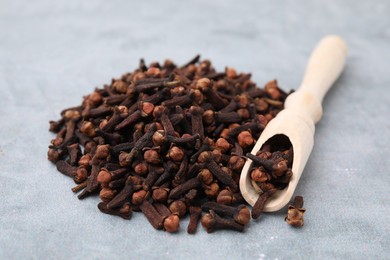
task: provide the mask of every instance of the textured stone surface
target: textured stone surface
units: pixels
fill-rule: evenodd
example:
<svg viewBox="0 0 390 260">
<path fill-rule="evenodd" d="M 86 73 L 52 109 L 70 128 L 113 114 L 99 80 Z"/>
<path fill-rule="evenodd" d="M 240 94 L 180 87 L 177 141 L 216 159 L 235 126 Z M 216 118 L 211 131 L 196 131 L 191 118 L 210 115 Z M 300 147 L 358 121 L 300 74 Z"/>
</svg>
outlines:
<svg viewBox="0 0 390 260">
<path fill-rule="evenodd" d="M 333 259 L 384 259 L 390 257 L 389 220 L 390 176 L 389 171 L 390 113 L 390 18 L 390 5 L 387 0 L 369 1 L 338 1 L 334 0 L 306 1 L 245 1 L 244 5 L 235 1 L 91 1 L 61 0 L 13 1 L 0 0 L 0 195 L 1 199 L 0 222 L 0 259 L 103 259 L 129 256 L 159 258 L 224 258 L 275 259 L 296 258 Z M 276 77 L 285 90 L 298 87 L 310 51 L 321 37 L 330 33 L 340 34 L 349 43 L 350 52 L 345 73 L 324 99 L 324 117 L 317 127 L 314 149 L 295 194 L 305 196 L 305 227 L 297 230 L 286 225 L 283 220 L 285 212 L 264 215 L 259 221 L 251 222 L 244 234 L 225 231 L 209 235 L 201 228 L 195 236 L 186 235 L 187 220 L 182 222 L 181 233 L 174 235 L 155 231 L 141 214 L 136 214 L 128 221 L 102 214 L 97 209 L 97 198 L 90 198 L 80 202 L 71 192 L 72 181 L 58 173 L 53 165 L 46 160 L 47 147 L 53 135 L 47 131 L 49 120 L 58 118 L 61 109 L 81 103 L 81 97 L 111 79 L 135 68 L 139 58 L 144 57 L 148 62 L 168 58 L 182 64 L 199 52 L 203 58 L 210 58 L 221 71 L 227 64 L 244 72 L 252 72 L 254 80 L 260 85 Z"/>
</svg>

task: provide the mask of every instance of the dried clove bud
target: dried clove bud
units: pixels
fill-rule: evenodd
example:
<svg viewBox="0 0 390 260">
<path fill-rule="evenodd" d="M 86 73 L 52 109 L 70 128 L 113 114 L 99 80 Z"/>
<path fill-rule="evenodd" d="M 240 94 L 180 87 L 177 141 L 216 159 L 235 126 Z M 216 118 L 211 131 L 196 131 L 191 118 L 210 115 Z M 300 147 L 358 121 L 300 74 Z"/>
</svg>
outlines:
<svg viewBox="0 0 390 260">
<path fill-rule="evenodd" d="M 184 202 L 185 201 L 179 200 L 175 200 L 169 205 L 169 209 L 173 214 L 177 214 L 180 217 L 184 217 L 187 211 L 187 207 Z"/>
<path fill-rule="evenodd" d="M 195 234 L 197 229 L 198 224 L 201 217 L 201 213 L 202 211 L 200 207 L 191 206 L 190 208 L 189 206 L 190 218 L 189 223 L 187 229 L 187 233 L 191 234 Z"/>
<path fill-rule="evenodd" d="M 130 203 L 125 203 L 121 208 L 117 209 L 111 209 L 107 208 L 107 206 L 104 202 L 100 202 L 98 205 L 99 210 L 102 212 L 107 214 L 119 216 L 125 219 L 130 219 L 132 214 Z"/>
<path fill-rule="evenodd" d="M 274 194 L 276 190 L 273 188 L 268 190 L 262 191 L 264 192 L 260 194 L 252 209 L 252 211 L 251 215 L 253 219 L 258 219 L 263 211 L 265 205 L 268 199 Z"/>
<path fill-rule="evenodd" d="M 233 202 L 233 193 L 228 189 L 224 189 L 219 192 L 219 193 L 216 200 L 218 204 L 229 205 L 231 205 Z"/>
<path fill-rule="evenodd" d="M 150 223 L 155 229 L 162 229 L 163 225 L 163 218 L 153 206 L 151 203 L 146 200 L 144 200 L 140 206 L 140 208 L 143 213 Z"/>
<path fill-rule="evenodd" d="M 285 221 L 290 225 L 294 227 L 299 227 L 303 226 L 304 222 L 303 217 L 305 210 L 303 207 L 303 197 L 301 196 L 296 196 L 294 199 L 294 200 L 293 204 L 288 206 L 288 212 L 286 218 L 285 216 Z"/>
<path fill-rule="evenodd" d="M 178 231 L 180 227 L 180 220 L 178 215 L 174 214 L 171 215 L 164 219 L 163 226 L 164 230 L 170 233 L 174 233 Z"/>
<path fill-rule="evenodd" d="M 242 131 L 238 136 L 237 138 L 238 142 L 241 147 L 246 148 L 254 144 L 254 140 L 250 132 L 248 131 Z"/>
<path fill-rule="evenodd" d="M 134 205 L 138 205 L 142 204 L 142 203 L 145 199 L 145 198 L 147 195 L 147 191 L 143 190 L 139 190 L 139 191 L 134 192 L 131 199 L 131 203 Z"/>
<path fill-rule="evenodd" d="M 181 162 L 183 160 L 184 156 L 185 155 L 183 150 L 180 148 L 176 146 L 172 146 L 169 150 L 167 156 L 167 157 L 176 162 Z"/>
<path fill-rule="evenodd" d="M 202 205 L 202 209 L 205 210 L 211 210 L 221 215 L 222 216 L 232 217 L 238 223 L 244 225 L 248 224 L 250 220 L 250 212 L 248 208 L 243 205 L 241 205 L 237 207 L 233 207 L 216 203 L 214 202 L 207 202 Z"/>
<path fill-rule="evenodd" d="M 169 190 L 168 188 L 157 187 L 153 187 L 152 190 L 152 199 L 156 202 L 166 202 L 168 198 Z"/>
<path fill-rule="evenodd" d="M 223 218 L 219 216 L 212 210 L 210 210 L 210 213 L 206 213 L 202 218 L 201 221 L 202 225 L 206 230 L 209 233 L 216 231 L 214 230 L 223 229 L 228 229 L 243 232 L 244 228 L 244 225 L 239 224 L 236 222 L 231 218 Z"/>
</svg>

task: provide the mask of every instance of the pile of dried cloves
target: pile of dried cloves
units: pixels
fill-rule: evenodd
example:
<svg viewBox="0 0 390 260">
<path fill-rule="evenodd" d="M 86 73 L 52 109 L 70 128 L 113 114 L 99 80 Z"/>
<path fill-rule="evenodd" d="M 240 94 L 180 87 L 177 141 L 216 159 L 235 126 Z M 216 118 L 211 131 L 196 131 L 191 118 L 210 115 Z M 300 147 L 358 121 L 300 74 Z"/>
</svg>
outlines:
<svg viewBox="0 0 390 260">
<path fill-rule="evenodd" d="M 217 72 L 208 60 L 199 61 L 201 57 L 197 56 L 186 64 L 179 67 L 168 59 L 162 64 L 155 62 L 147 66 L 142 59 L 136 70 L 121 77 L 85 96 L 81 105 L 63 110 L 59 121 L 50 121 L 50 131 L 58 134 L 49 147 L 47 159 L 56 164 L 58 171 L 72 178 L 77 185 L 72 190 L 78 193 L 79 200 L 91 195 L 99 194 L 101 201 L 97 206 L 101 212 L 130 219 L 133 212 L 141 211 L 154 228 L 172 232 L 178 231 L 181 218 L 190 214 L 188 233 L 195 233 L 200 221 L 208 233 L 218 229 L 230 229 L 242 231 L 252 216 L 240 193 L 238 183 L 241 171 L 246 159 L 245 155 L 250 151 L 267 123 L 281 111 L 287 94 L 279 88 L 275 80 L 267 83 L 264 88 L 258 88 L 252 80 L 250 74 L 238 73 L 233 68 L 226 68 L 224 72 Z M 272 157 L 284 158 L 283 170 L 264 173 L 268 181 L 262 182 L 262 168 L 268 167 L 264 162 L 258 163 L 257 170 L 252 170 L 252 178 L 261 185 L 272 185 L 277 188 L 289 175 L 291 153 L 288 149 L 280 154 L 267 152 L 257 157 L 266 160 Z"/>
</svg>

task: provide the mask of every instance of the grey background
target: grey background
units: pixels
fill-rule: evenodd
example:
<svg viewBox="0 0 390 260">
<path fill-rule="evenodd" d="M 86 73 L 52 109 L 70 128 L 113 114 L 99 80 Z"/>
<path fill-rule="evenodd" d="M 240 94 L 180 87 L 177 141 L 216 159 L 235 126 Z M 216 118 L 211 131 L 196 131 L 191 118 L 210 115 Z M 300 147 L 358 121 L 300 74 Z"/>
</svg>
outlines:
<svg viewBox="0 0 390 260">
<path fill-rule="evenodd" d="M 193 258 L 306 259 L 390 259 L 389 219 L 390 179 L 389 169 L 390 55 L 390 4 L 388 0 L 368 1 L 342 1 L 336 0 L 306 1 L 186 1 L 86 1 L 66 0 L 0 1 L 0 259 L 55 259 L 170 258 Z M 46 160 L 47 147 L 53 136 L 48 130 L 48 120 L 59 118 L 59 113 L 63 108 L 80 104 L 82 96 L 125 72 L 133 70 L 142 56 L 149 62 L 170 58 L 181 65 L 198 53 L 211 60 L 220 71 L 227 65 L 243 72 L 252 72 L 254 80 L 261 86 L 269 80 L 276 78 L 285 90 L 298 87 L 310 52 L 319 39 L 328 33 L 340 34 L 348 43 L 350 51 L 345 72 L 324 100 L 324 115 L 317 127 L 315 146 L 296 193 L 305 196 L 305 226 L 301 229 L 290 228 L 283 220 L 285 212 L 264 215 L 259 221 L 251 222 L 244 234 L 224 231 L 208 235 L 201 227 L 195 236 L 187 235 L 185 231 L 187 220 L 183 221 L 180 233 L 175 235 L 155 231 L 141 214 L 134 214 L 130 221 L 102 214 L 97 209 L 97 197 L 79 201 L 69 189 L 74 185 L 71 180 L 58 173 L 53 165 Z"/>
</svg>

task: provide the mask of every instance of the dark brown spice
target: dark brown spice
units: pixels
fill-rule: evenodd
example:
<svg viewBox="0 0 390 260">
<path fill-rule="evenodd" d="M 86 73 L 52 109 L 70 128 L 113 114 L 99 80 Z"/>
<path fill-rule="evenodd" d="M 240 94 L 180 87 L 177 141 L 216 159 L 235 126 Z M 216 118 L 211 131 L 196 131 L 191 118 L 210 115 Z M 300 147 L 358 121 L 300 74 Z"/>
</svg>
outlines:
<svg viewBox="0 0 390 260">
<path fill-rule="evenodd" d="M 76 173 L 73 179 L 74 179 L 75 183 L 80 183 L 86 180 L 89 174 L 89 172 L 88 167 L 84 166 L 79 166 L 76 171 Z"/>
<path fill-rule="evenodd" d="M 141 120 L 142 115 L 141 111 L 138 110 L 133 113 L 128 115 L 122 122 L 116 125 L 114 129 L 117 131 L 127 127 L 138 121 L 140 118 Z"/>
<path fill-rule="evenodd" d="M 113 190 L 109 188 L 104 187 L 104 188 L 101 189 L 99 195 L 100 199 L 105 203 L 108 203 L 109 202 L 114 198 L 115 194 Z"/>
<path fill-rule="evenodd" d="M 265 203 L 266 203 L 268 199 L 272 196 L 275 191 L 274 189 L 270 190 L 267 190 L 261 193 L 258 198 L 252 209 L 252 211 L 251 215 L 253 219 L 258 219 L 263 211 Z"/>
<path fill-rule="evenodd" d="M 245 224 L 249 221 L 248 209 L 238 205 L 244 202 L 238 187 L 240 172 L 245 162 L 245 156 L 251 149 L 267 123 L 282 109 L 287 94 L 279 89 L 276 81 L 267 82 L 265 89 L 258 89 L 248 73 L 240 73 L 228 66 L 223 73 L 216 71 L 209 60 L 200 61 L 199 55 L 180 68 L 168 60 L 161 64 L 156 62 L 147 66 L 143 60 L 135 71 L 127 73 L 101 88 L 96 88 L 91 94 L 84 97 L 81 105 L 62 110 L 60 120 L 50 122 L 50 131 L 57 133 L 48 149 L 48 159 L 57 165 L 58 170 L 80 184 L 73 188 L 80 199 L 98 193 L 102 201 L 98 207 L 104 213 L 130 218 L 132 211 L 142 211 L 155 228 L 164 228 L 168 232 L 179 231 L 179 219 L 189 213 L 191 221 L 186 231 L 194 233 L 201 214 L 200 206 L 215 203 L 208 215 L 209 231 L 222 228 L 228 228 L 242 231 L 245 227 L 237 222 Z M 259 172 L 258 168 L 263 167 L 266 173 L 259 177 L 254 174 L 253 183 L 266 191 L 267 196 L 271 196 L 271 191 L 286 187 L 292 175 L 291 166 L 294 155 L 291 147 L 268 148 L 269 157 L 265 152 L 255 156 L 272 162 L 272 168 L 257 163 L 253 164 L 252 172 Z M 159 209 L 161 205 L 169 211 L 163 214 Z M 220 207 L 229 207 L 228 213 L 221 211 Z"/>
<path fill-rule="evenodd" d="M 159 212 L 155 209 L 151 203 L 146 200 L 144 200 L 140 206 L 140 208 L 143 213 L 148 220 L 151 225 L 156 229 L 162 229 L 163 225 L 163 219 Z"/>
<path fill-rule="evenodd" d="M 71 189 L 72 191 L 76 193 L 80 191 L 86 187 L 87 183 L 87 181 L 85 181 L 81 183 Z"/>
<path fill-rule="evenodd" d="M 303 197 L 301 196 L 296 196 L 294 199 L 294 200 L 293 204 L 288 206 L 288 212 L 286 218 L 285 216 L 285 221 L 290 225 L 294 227 L 302 227 L 304 223 L 303 216 L 305 212 L 305 210 L 303 207 Z"/>
<path fill-rule="evenodd" d="M 77 169 L 76 167 L 72 166 L 68 163 L 66 161 L 60 160 L 56 162 L 56 166 L 58 171 L 65 175 L 73 178 L 75 176 Z"/>
<path fill-rule="evenodd" d="M 180 221 L 179 216 L 175 214 L 171 214 L 171 215 L 164 219 L 163 224 L 163 226 L 164 230 L 170 233 L 174 233 L 178 231 L 180 227 Z"/>
<path fill-rule="evenodd" d="M 130 219 L 132 214 L 130 203 L 126 203 L 120 208 L 111 209 L 107 207 L 107 206 L 104 202 L 100 202 L 98 205 L 99 210 L 104 213 L 107 214 L 119 216 L 125 219 Z"/>
<path fill-rule="evenodd" d="M 126 178 L 119 178 L 121 179 L 113 180 L 107 184 L 110 189 L 119 190 L 123 188 L 125 184 L 126 180 Z"/>
<path fill-rule="evenodd" d="M 143 189 L 147 191 L 151 190 L 152 186 L 154 186 L 155 183 L 162 174 L 164 172 L 164 168 L 162 167 L 157 167 L 150 165 L 149 166 L 149 172 L 146 178 L 143 183 Z"/>
<path fill-rule="evenodd" d="M 181 162 L 174 178 L 173 183 L 176 184 L 181 184 L 187 180 L 189 179 L 187 174 L 188 166 L 188 160 L 187 156 L 184 156 L 184 151 L 183 154 L 184 157 Z M 173 159 L 172 161 L 174 161 Z"/>
<path fill-rule="evenodd" d="M 218 204 L 227 205 L 231 205 L 233 202 L 233 193 L 229 190 L 231 189 L 227 188 L 222 190 L 221 190 L 218 195 L 216 200 Z"/>
<path fill-rule="evenodd" d="M 195 135 L 199 135 L 200 139 L 203 140 L 204 138 L 204 130 L 202 118 L 203 113 L 203 109 L 199 107 L 195 106 L 191 106 L 189 109 L 189 112 L 191 116 L 192 130 L 192 134 Z"/>
<path fill-rule="evenodd" d="M 134 191 L 133 184 L 131 180 L 132 179 L 128 179 L 125 184 L 124 188 L 110 201 L 107 204 L 107 208 L 111 208 L 110 209 L 118 207 L 124 204 L 124 202 L 128 201 Z"/>
<path fill-rule="evenodd" d="M 243 205 L 241 205 L 238 207 L 233 207 L 216 203 L 217 202 L 207 202 L 202 205 L 202 209 L 206 211 L 208 211 L 212 210 L 218 214 L 222 216 L 232 217 L 238 223 L 244 225 L 248 224 L 250 220 L 250 212 L 248 208 Z"/>
<path fill-rule="evenodd" d="M 97 182 L 97 178 L 98 174 L 100 171 L 100 165 L 98 164 L 93 164 L 91 170 L 91 172 L 88 178 L 87 183 L 86 191 L 89 193 L 90 193 L 98 189 L 99 183 Z"/>
<path fill-rule="evenodd" d="M 215 177 L 217 179 L 221 182 L 227 186 L 233 191 L 234 191 L 238 190 L 238 186 L 236 182 L 232 179 L 232 177 L 227 174 L 219 167 L 215 161 L 216 160 L 209 160 L 206 164 L 208 168 L 212 173 Z"/>
<path fill-rule="evenodd" d="M 180 217 L 184 217 L 187 211 L 187 207 L 184 201 L 182 200 L 175 200 L 169 205 L 169 209 L 172 213 L 176 214 Z"/>
<path fill-rule="evenodd" d="M 133 193 L 131 200 L 131 203 L 134 205 L 138 205 L 142 204 L 142 203 L 146 198 L 148 196 L 148 192 L 142 189 L 143 190 L 139 190 Z"/>
<path fill-rule="evenodd" d="M 152 125 L 144 135 L 135 143 L 134 147 L 128 155 L 125 161 L 132 162 L 133 158 L 138 155 L 138 154 L 148 143 L 156 130 L 157 130 L 156 125 L 154 122 Z"/>
<path fill-rule="evenodd" d="M 190 179 L 184 183 L 178 186 L 171 190 L 171 191 L 168 198 L 171 199 L 176 199 L 178 198 L 185 193 L 190 190 L 196 188 L 200 185 L 200 183 L 197 177 Z"/>
<path fill-rule="evenodd" d="M 157 202 L 161 202 L 162 203 L 166 202 L 168 198 L 169 190 L 168 188 L 157 187 L 153 187 L 152 190 L 152 197 L 153 201 Z"/>
<path fill-rule="evenodd" d="M 80 146 L 76 143 L 74 144 L 72 144 L 67 147 L 68 152 L 69 156 L 69 162 L 72 166 L 76 166 L 82 154 L 81 155 L 81 150 Z"/>
<path fill-rule="evenodd" d="M 244 228 L 244 225 L 238 224 L 234 219 L 230 218 L 223 218 L 219 216 L 212 210 L 210 210 L 210 212 L 202 216 L 201 222 L 203 226 L 209 234 L 219 229 L 228 229 L 243 232 Z"/>
<path fill-rule="evenodd" d="M 165 204 L 161 203 L 153 203 L 153 205 L 158 212 L 162 217 L 164 219 L 171 215 L 172 215 L 172 213 Z"/>
<path fill-rule="evenodd" d="M 189 223 L 187 227 L 187 233 L 191 234 L 195 234 L 198 226 L 199 221 L 201 217 L 201 213 L 202 211 L 200 207 L 192 206 L 188 208 L 190 209 L 189 210 L 190 216 Z"/>
</svg>

